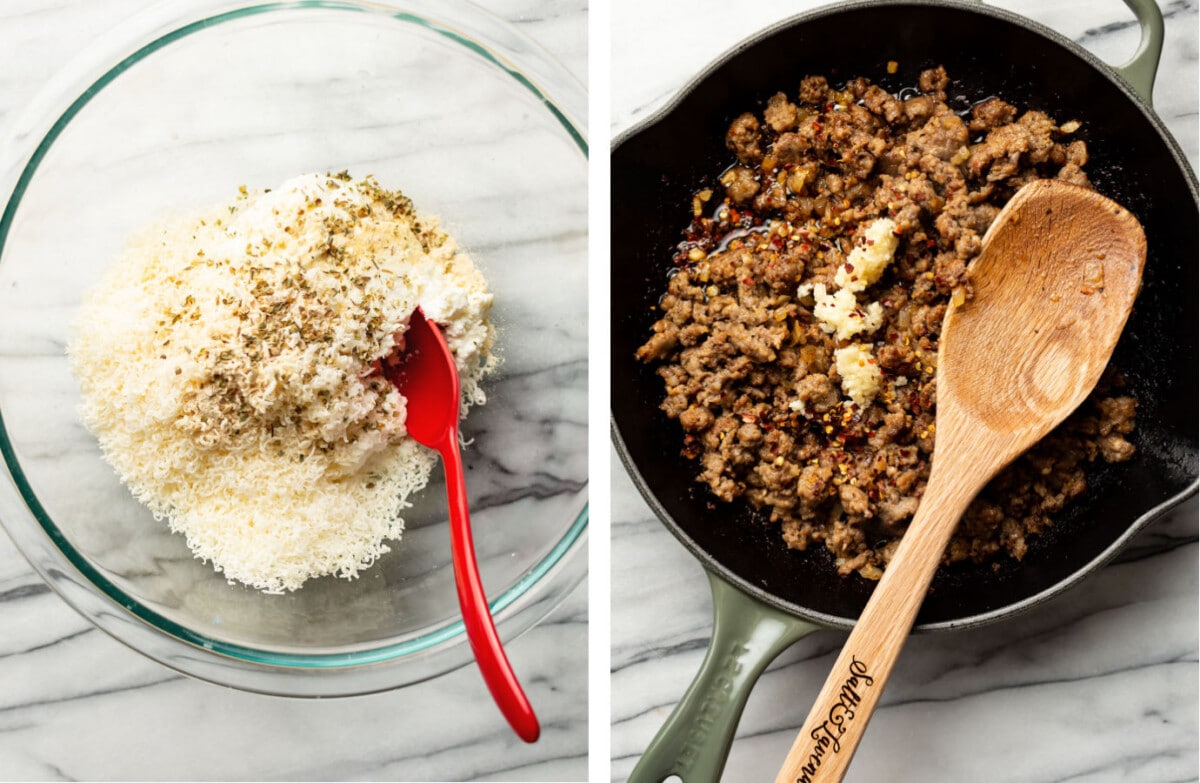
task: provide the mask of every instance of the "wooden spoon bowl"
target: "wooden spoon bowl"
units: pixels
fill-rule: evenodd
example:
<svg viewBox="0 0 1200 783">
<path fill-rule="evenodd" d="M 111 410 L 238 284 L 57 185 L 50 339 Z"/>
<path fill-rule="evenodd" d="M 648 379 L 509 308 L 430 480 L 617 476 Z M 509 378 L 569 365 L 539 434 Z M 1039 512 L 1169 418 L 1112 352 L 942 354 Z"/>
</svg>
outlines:
<svg viewBox="0 0 1200 783">
<path fill-rule="evenodd" d="M 841 780 L 898 657 L 958 520 L 975 495 L 997 472 L 1060 423 L 1089 395 L 1107 364 L 1138 294 L 1147 245 L 1141 225 L 1126 209 L 1093 191 L 1056 181 L 1041 180 L 1023 187 L 998 215 L 983 239 L 982 252 L 969 268 L 974 297 L 950 304 L 943 324 L 938 352 L 936 442 L 931 473 L 920 507 L 846 643 L 784 763 L 775 783 Z"/>
<path fill-rule="evenodd" d="M 948 309 L 939 346 L 938 405 L 939 450 L 944 446 L 942 424 L 942 414 L 963 415 L 986 427 L 993 436 L 1009 433 L 1014 457 L 1045 435 L 1083 401 L 1098 381 L 1127 319 L 1139 287 L 1147 246 L 1140 224 L 1128 211 L 1093 191 L 1044 179 L 1025 186 L 997 217 L 984 239 L 984 250 L 970 268 L 974 299 Z"/>
</svg>

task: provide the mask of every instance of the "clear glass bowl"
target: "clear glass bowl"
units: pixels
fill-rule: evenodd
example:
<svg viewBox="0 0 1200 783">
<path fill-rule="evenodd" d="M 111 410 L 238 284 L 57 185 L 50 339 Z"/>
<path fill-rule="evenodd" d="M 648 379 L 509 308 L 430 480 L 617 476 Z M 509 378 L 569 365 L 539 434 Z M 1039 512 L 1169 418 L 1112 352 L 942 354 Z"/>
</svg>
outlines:
<svg viewBox="0 0 1200 783">
<path fill-rule="evenodd" d="M 586 570 L 587 414 L 586 143 L 582 133 L 586 96 L 581 86 L 542 50 L 501 21 L 464 2 L 212 2 L 163 3 L 99 42 L 55 78 L 14 127 L 0 191 L 9 197 L 0 221 L 0 447 L 9 479 L 0 483 L 0 520 L 33 566 L 66 601 L 110 635 L 167 666 L 203 679 L 249 690 L 296 696 L 349 695 L 393 688 L 443 673 L 471 661 L 454 591 L 443 484 L 438 479 L 414 500 L 403 541 L 355 581 L 324 577 L 289 595 L 267 595 L 227 583 L 129 495 L 76 415 L 80 396 L 63 350 L 79 299 L 133 231 L 160 216 L 223 201 L 241 185 L 272 187 L 302 172 L 348 170 L 403 190 L 423 211 L 437 215 L 482 268 L 493 290 L 502 367 L 487 386 L 490 400 L 464 423 L 465 455 L 478 559 L 503 638 L 511 639 L 546 615 L 581 579 Z"/>
</svg>

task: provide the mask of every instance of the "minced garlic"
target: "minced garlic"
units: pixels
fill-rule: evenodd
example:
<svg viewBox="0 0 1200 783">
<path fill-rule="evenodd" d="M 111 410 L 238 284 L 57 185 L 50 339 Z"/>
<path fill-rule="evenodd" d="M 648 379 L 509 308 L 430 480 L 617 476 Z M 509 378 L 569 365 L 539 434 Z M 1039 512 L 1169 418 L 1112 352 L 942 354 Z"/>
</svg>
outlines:
<svg viewBox="0 0 1200 783">
<path fill-rule="evenodd" d="M 835 363 L 843 391 L 861 408 L 866 408 L 873 400 L 882 385 L 882 373 L 869 346 L 857 344 L 834 350 Z"/>
<path fill-rule="evenodd" d="M 798 299 L 805 300 L 811 296 L 813 300 L 813 314 L 822 330 L 844 340 L 861 333 L 872 333 L 883 324 L 884 312 L 879 302 L 858 303 L 856 294 L 879 280 L 887 266 L 891 263 L 899 242 L 895 233 L 896 225 L 890 218 L 880 218 L 869 224 L 843 264 L 835 271 L 834 282 L 839 288 L 830 294 L 823 283 L 800 285 L 797 290 Z"/>
<path fill-rule="evenodd" d="M 834 334 L 838 339 L 846 339 L 863 332 L 872 333 L 882 325 L 884 313 L 880 304 L 876 301 L 860 307 L 853 292 L 847 287 L 828 294 L 824 284 L 817 283 L 811 288 L 814 301 L 813 313 L 823 331 Z"/>
<path fill-rule="evenodd" d="M 891 262 L 900 241 L 895 233 L 897 227 L 894 221 L 889 218 L 879 218 L 869 224 L 847 257 L 845 264 L 837 269 L 834 281 L 840 288 L 852 291 L 862 291 L 877 281 Z"/>
</svg>

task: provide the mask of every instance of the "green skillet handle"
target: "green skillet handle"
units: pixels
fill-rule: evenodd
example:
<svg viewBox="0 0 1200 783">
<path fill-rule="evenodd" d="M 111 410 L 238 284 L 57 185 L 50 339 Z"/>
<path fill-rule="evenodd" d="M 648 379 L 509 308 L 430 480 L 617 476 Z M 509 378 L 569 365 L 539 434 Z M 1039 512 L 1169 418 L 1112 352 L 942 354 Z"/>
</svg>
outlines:
<svg viewBox="0 0 1200 783">
<path fill-rule="evenodd" d="M 706 656 L 690 687 L 658 733 L 630 775 L 628 783 L 659 783 L 672 775 L 678 775 L 684 783 L 715 783 L 719 780 L 741 715 L 753 685 L 767 665 L 784 649 L 820 627 L 768 606 L 734 588 L 707 570 L 713 594 L 714 630 Z"/>
<path fill-rule="evenodd" d="M 1141 36 L 1138 47 L 1130 60 L 1114 69 L 1147 104 L 1152 104 L 1152 94 L 1164 41 L 1164 22 L 1162 12 L 1155 0 L 1123 0 L 1135 14 L 1141 29 Z"/>
<path fill-rule="evenodd" d="M 1126 82 L 1148 105 L 1152 104 L 1152 94 L 1164 41 L 1164 22 L 1162 12 L 1155 0 L 1122 0 L 1134 13 L 1141 29 L 1141 36 L 1138 47 L 1131 59 L 1122 65 L 1112 67 Z"/>
</svg>

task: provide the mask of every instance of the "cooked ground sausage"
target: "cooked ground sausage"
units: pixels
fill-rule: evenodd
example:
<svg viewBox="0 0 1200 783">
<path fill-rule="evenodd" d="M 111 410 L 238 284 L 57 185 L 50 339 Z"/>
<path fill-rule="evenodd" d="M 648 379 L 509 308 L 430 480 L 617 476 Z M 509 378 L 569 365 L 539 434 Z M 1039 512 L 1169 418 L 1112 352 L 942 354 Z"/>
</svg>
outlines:
<svg viewBox="0 0 1200 783">
<path fill-rule="evenodd" d="M 656 363 L 665 386 L 664 411 L 683 426 L 685 454 L 696 460 L 698 477 L 723 502 L 742 498 L 769 512 L 788 546 L 802 550 L 819 543 L 831 552 L 841 573 L 878 578 L 915 512 L 927 481 L 934 444 L 938 337 L 949 299 L 970 294 L 969 263 L 980 251 L 982 237 L 1000 209 L 1020 186 L 1037 177 L 1058 177 L 1087 186 L 1087 148 L 1040 111 L 1023 112 L 996 96 L 975 105 L 964 118 L 944 103 L 949 77 L 940 66 L 920 74 L 920 94 L 902 100 L 860 77 L 835 90 L 821 75 L 803 78 L 794 104 L 784 92 L 772 96 L 760 117 L 747 112 L 733 121 L 725 140 L 738 161 L 721 177 L 725 195 L 686 229 L 653 333 L 638 351 L 640 360 Z M 1137 402 L 1121 392 L 1121 378 L 1110 372 L 1079 411 L 991 482 L 968 509 L 945 553 L 944 562 L 989 560 L 1005 552 L 1019 560 L 1060 509 L 1086 489 L 1084 466 L 1092 460 L 1129 460 Z M 831 286 L 866 224 L 884 217 L 892 219 L 899 242 L 892 263 L 874 285 L 856 294 L 860 310 L 877 301 L 883 312 L 882 326 L 855 339 L 873 351 L 883 381 L 875 398 L 862 407 L 845 394 L 834 353 L 851 341 L 837 339 L 815 319 L 812 285 Z"/>
<path fill-rule="evenodd" d="M 752 114 L 746 113 L 737 118 L 731 126 L 726 137 L 727 148 L 735 154 L 741 162 L 749 164 L 761 160 L 762 154 L 760 144 L 762 136 L 758 119 Z"/>
</svg>

